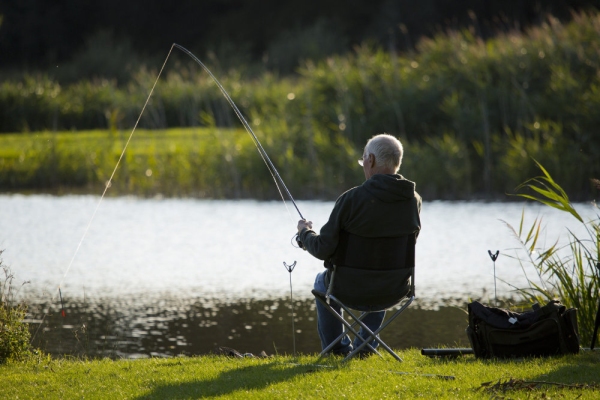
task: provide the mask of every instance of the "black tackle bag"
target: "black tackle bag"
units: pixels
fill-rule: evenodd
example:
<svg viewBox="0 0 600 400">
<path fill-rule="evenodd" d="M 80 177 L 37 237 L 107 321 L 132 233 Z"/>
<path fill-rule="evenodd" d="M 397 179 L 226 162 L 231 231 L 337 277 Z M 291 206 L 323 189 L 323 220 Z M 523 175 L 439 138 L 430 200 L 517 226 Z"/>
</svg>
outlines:
<svg viewBox="0 0 600 400">
<path fill-rule="evenodd" d="M 535 303 L 532 311 L 519 313 L 499 308 L 487 307 L 476 301 L 468 304 L 468 312 L 469 324 L 466 331 L 473 350 L 477 358 L 502 358 L 546 356 L 566 354 L 577 354 L 579 350 L 579 341 L 577 323 L 576 309 L 568 309 L 558 301 L 554 300 L 542 307 Z"/>
</svg>

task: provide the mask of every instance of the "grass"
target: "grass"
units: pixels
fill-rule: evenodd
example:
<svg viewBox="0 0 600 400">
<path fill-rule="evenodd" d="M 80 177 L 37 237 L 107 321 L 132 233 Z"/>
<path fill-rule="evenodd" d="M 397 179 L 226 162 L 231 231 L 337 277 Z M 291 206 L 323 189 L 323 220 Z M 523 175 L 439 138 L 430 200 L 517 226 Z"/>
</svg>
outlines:
<svg viewBox="0 0 600 400">
<path fill-rule="evenodd" d="M 245 198 L 268 199 L 278 198 L 278 193 L 273 181 L 250 136 L 242 129 L 222 129 L 213 128 L 177 128 L 162 130 L 136 129 L 112 182 L 108 195 L 128 195 L 152 196 L 159 194 L 169 196 L 189 196 L 205 198 Z M 100 193 L 110 177 L 131 132 L 116 130 L 45 132 L 0 135 L 0 191 L 42 190 L 61 193 L 70 192 L 87 192 Z M 359 182 L 360 168 L 341 168 L 357 158 L 358 151 L 340 143 L 321 143 L 313 160 L 307 159 L 299 146 L 294 146 L 282 139 L 274 139 L 268 135 L 262 135 L 261 139 L 266 150 L 291 190 L 295 193 L 302 191 L 305 197 L 330 197 L 347 189 L 347 182 Z M 319 177 L 318 174 L 332 168 L 343 172 Z"/>
<path fill-rule="evenodd" d="M 3 383 L 0 387 L 0 398 L 116 398 L 120 399 L 143 398 L 147 399 L 216 397 L 229 398 L 294 398 L 298 399 L 323 398 L 463 398 L 565 398 L 596 399 L 600 393 L 600 352 L 586 352 L 578 355 L 552 358 L 519 360 L 478 360 L 471 356 L 452 359 L 434 359 L 422 356 L 417 348 L 398 352 L 405 362 L 399 363 L 387 355 L 384 359 L 375 356 L 364 360 L 353 360 L 346 364 L 340 364 L 339 359 L 319 360 L 313 355 L 234 359 L 220 356 L 180 357 L 165 359 L 123 360 L 54 360 L 42 358 L 24 363 L 9 363 L 0 367 Z"/>
<path fill-rule="evenodd" d="M 213 198 L 249 198 L 265 200 L 279 199 L 279 194 L 268 171 L 250 137 L 243 129 L 224 129 L 213 126 L 157 130 L 137 129 L 116 172 L 108 196 L 123 195 Z M 115 129 L 102 130 L 45 132 L 0 135 L 0 192 L 94 193 L 99 195 L 111 175 L 131 131 Z M 362 171 L 355 162 L 361 153 L 362 146 L 353 146 L 346 137 L 331 138 L 321 131 L 304 131 L 296 126 L 291 134 L 288 127 L 268 128 L 263 125 L 255 127 L 256 133 L 295 199 L 334 199 L 341 193 L 363 181 Z M 475 187 L 468 177 L 477 166 L 469 161 L 467 146 L 454 135 L 447 134 L 440 138 L 431 137 L 421 144 L 416 141 L 403 140 L 406 153 L 400 173 L 410 180 L 416 181 L 419 193 L 426 199 L 445 199 L 477 198 Z M 528 168 L 507 168 L 511 172 L 496 180 L 499 185 L 511 189 L 528 177 Z M 536 164 L 524 152 L 526 160 L 521 165 Z"/>
</svg>

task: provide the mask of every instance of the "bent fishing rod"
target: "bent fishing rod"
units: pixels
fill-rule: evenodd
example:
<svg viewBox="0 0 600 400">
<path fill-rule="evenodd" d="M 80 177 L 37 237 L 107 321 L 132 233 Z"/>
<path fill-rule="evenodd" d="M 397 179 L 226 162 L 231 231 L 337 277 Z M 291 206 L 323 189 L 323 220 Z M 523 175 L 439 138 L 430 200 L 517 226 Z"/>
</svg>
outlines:
<svg viewBox="0 0 600 400">
<path fill-rule="evenodd" d="M 252 129 L 236 105 L 227 92 L 218 80 L 206 66 L 191 52 L 182 46 L 174 42 L 171 48 L 176 47 L 185 53 L 189 56 L 204 69 L 216 84 L 234 111 L 236 115 L 246 130 L 252 138 L 255 145 L 272 176 L 279 192 L 285 205 L 285 200 L 279 187 L 278 180 L 288 197 L 293 204 L 301 219 L 305 219 L 301 213 L 294 199 L 274 165 Z"/>
<path fill-rule="evenodd" d="M 60 296 L 62 301 L 61 287 L 64 280 L 70 270 L 83 242 L 84 241 L 101 204 L 108 190 L 111 186 L 111 183 L 136 129 L 146 108 L 174 47 L 176 47 L 188 55 L 206 71 L 216 84 L 251 137 L 260 155 L 267 167 L 274 181 L 278 191 L 287 210 L 287 204 L 279 185 L 280 183 L 289 199 L 293 204 L 301 219 L 305 220 L 288 188 L 255 134 L 243 115 L 219 81 L 205 65 L 191 52 L 179 44 L 173 43 L 165 59 L 147 98 L 123 148 L 111 175 L 105 185 L 104 191 L 101 196 L 73 255 L 57 287 L 56 293 Z M 45 313 L 40 324 L 33 335 L 32 340 L 34 340 L 48 313 Z M 295 237 L 298 244 L 302 249 L 303 247 L 296 233 Z M 64 305 L 61 311 L 64 317 Z"/>
<path fill-rule="evenodd" d="M 176 47 L 188 55 L 204 69 L 216 84 L 234 111 L 236 115 L 246 130 L 250 135 L 255 145 L 273 178 L 278 191 L 287 210 L 287 204 L 279 186 L 278 179 L 290 200 L 293 204 L 301 219 L 305 220 L 289 190 L 260 142 L 250 126 L 236 105 L 227 92 L 218 80 L 212 73 L 195 55 L 185 48 L 173 42 L 172 48 Z M 292 279 L 291 273 L 296 265 L 296 260 L 291 266 L 286 263 L 283 263 L 286 269 L 289 273 L 290 285 L 290 298 L 292 309 L 292 324 L 293 346 L 294 356 L 296 353 L 296 347 L 294 321 Z M 293 236 L 292 240 L 295 238 L 299 248 L 305 249 L 299 238 L 298 233 Z"/>
</svg>

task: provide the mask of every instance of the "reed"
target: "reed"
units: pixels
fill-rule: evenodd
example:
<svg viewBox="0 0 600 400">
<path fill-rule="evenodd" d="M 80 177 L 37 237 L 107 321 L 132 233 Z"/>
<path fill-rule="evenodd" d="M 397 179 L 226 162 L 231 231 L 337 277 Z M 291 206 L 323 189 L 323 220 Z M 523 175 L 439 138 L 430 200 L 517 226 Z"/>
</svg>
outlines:
<svg viewBox="0 0 600 400">
<path fill-rule="evenodd" d="M 600 288 L 600 219 L 585 221 L 573 206 L 566 193 L 541 164 L 536 161 L 543 175 L 531 179 L 522 184 L 517 190 L 529 189 L 530 193 L 518 193 L 517 196 L 536 201 L 548 206 L 570 214 L 576 221 L 584 227 L 587 237 L 577 236 L 572 230 L 568 231 L 568 244 L 563 246 L 558 244 L 558 240 L 549 246 L 540 246 L 540 239 L 543 228 L 540 220 L 536 218 L 529 229 L 524 228 L 524 214 L 517 231 L 511 227 L 519 239 L 525 254 L 519 261 L 532 266 L 537 276 L 532 278 L 527 277 L 529 286 L 525 288 L 518 288 L 518 292 L 528 301 L 543 304 L 553 299 L 558 299 L 567 307 L 577 308 L 581 344 L 589 343 L 594 329 L 594 320 L 598 305 L 598 295 Z"/>
</svg>

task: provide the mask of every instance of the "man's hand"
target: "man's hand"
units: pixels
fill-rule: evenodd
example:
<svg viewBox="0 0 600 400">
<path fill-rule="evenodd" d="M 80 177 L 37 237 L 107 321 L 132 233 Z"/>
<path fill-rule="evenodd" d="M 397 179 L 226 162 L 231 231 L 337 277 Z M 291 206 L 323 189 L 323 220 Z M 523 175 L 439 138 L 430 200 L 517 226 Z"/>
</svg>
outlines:
<svg viewBox="0 0 600 400">
<path fill-rule="evenodd" d="M 298 233 L 300 233 L 304 228 L 311 229 L 312 229 L 312 221 L 300 220 L 297 225 Z"/>
</svg>

